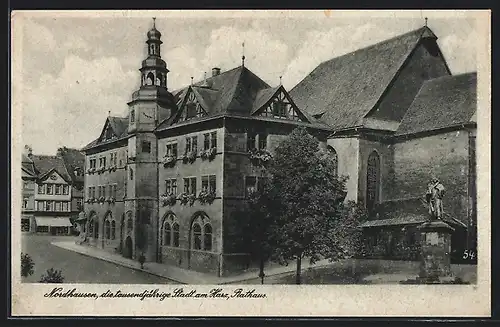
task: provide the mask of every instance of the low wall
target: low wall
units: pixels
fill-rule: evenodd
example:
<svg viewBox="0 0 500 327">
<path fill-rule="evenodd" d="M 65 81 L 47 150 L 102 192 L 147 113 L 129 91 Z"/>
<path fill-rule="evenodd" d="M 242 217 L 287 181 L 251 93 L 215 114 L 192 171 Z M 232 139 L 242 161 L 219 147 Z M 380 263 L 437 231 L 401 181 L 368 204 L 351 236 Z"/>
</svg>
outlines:
<svg viewBox="0 0 500 327">
<path fill-rule="evenodd" d="M 340 264 L 346 268 L 354 269 L 363 274 L 394 274 L 396 273 L 418 275 L 420 270 L 420 261 L 404 261 L 388 260 L 366 259 L 351 259 L 338 264 Z M 465 281 L 473 283 L 477 283 L 477 265 L 456 264 L 452 264 L 451 269 L 453 276 L 458 277 Z"/>
</svg>

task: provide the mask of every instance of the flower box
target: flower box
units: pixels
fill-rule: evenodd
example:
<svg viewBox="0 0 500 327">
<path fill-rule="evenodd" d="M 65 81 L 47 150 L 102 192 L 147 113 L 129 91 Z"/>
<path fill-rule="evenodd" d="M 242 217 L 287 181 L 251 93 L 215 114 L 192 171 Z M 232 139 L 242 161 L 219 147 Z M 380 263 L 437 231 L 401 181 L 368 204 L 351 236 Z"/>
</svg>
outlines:
<svg viewBox="0 0 500 327">
<path fill-rule="evenodd" d="M 198 197 L 200 201 L 200 203 L 205 204 L 210 204 L 214 201 L 215 197 L 215 193 L 213 192 L 201 191 Z"/>
<path fill-rule="evenodd" d="M 163 161 L 164 167 L 170 167 L 174 165 L 176 161 L 176 160 L 177 159 L 172 156 L 165 156 Z"/>
<path fill-rule="evenodd" d="M 164 194 L 160 196 L 162 197 L 161 198 L 163 206 L 170 206 L 174 205 L 177 199 L 175 195 L 173 194 Z"/>
<path fill-rule="evenodd" d="M 204 160 L 208 159 L 208 150 L 203 150 L 201 151 L 200 152 L 200 158 L 202 158 Z"/>
<path fill-rule="evenodd" d="M 211 148 L 207 151 L 208 153 L 208 158 L 209 160 L 213 160 L 215 158 L 217 151 L 218 150 L 214 147 L 212 148 Z"/>
<path fill-rule="evenodd" d="M 193 151 L 189 151 L 186 155 L 187 159 L 187 161 L 191 163 L 195 161 L 197 156 L 197 153 Z"/>
<path fill-rule="evenodd" d="M 260 165 L 268 163 L 272 158 L 271 154 L 266 150 L 260 149 L 258 150 L 250 150 L 249 153 L 249 157 L 251 161 L 255 164 Z"/>
<path fill-rule="evenodd" d="M 100 198 L 99 196 L 98 202 L 100 203 L 104 203 L 105 201 L 105 197 L 101 196 Z"/>
<path fill-rule="evenodd" d="M 179 197 L 180 202 L 185 205 L 189 203 L 191 205 L 193 205 L 196 199 L 195 195 L 194 194 L 190 194 L 182 193 Z"/>
</svg>

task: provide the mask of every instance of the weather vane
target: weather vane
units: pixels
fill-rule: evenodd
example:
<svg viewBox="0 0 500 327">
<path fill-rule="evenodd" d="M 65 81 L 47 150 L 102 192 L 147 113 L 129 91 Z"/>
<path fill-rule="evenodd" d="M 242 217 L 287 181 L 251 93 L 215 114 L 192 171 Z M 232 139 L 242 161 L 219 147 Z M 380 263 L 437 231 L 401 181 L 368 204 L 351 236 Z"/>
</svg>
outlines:
<svg viewBox="0 0 500 327">
<path fill-rule="evenodd" d="M 242 46 L 242 66 L 244 66 L 245 58 L 245 53 L 244 55 L 245 51 L 244 52 L 245 48 L 245 44 L 243 41 Z"/>
</svg>

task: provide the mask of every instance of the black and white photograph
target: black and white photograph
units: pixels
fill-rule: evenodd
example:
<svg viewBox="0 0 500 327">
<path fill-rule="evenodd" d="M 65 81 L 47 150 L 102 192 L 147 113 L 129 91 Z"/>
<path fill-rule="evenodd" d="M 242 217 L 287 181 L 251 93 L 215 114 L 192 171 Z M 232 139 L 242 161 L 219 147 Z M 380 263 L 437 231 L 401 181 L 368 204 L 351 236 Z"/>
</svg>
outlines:
<svg viewBox="0 0 500 327">
<path fill-rule="evenodd" d="M 12 17 L 12 215 L 11 219 L 13 295 L 36 293 L 30 301 L 83 301 L 96 310 L 113 311 L 101 303 L 123 297 L 146 308 L 153 297 L 176 298 L 197 303 L 223 298 L 233 301 L 218 301 L 219 314 L 230 313 L 221 310 L 268 301 L 279 307 L 275 286 L 288 287 L 302 306 L 312 305 L 315 292 L 328 292 L 335 302 L 357 289 L 377 303 L 385 293 L 401 288 L 400 295 L 411 294 L 410 287 L 441 300 L 451 295 L 463 313 L 488 314 L 490 303 L 466 302 L 464 295 L 489 290 L 489 227 L 490 58 L 488 12 L 414 10 L 385 12 L 291 11 L 178 11 L 74 12 L 13 12 Z M 336 304 L 322 314 L 341 314 L 342 304 Z M 33 303 L 18 310 L 37 312 L 42 304 Z M 85 302 L 85 293 L 98 291 L 95 299 Z M 285 312 L 291 300 L 287 299 L 276 312 Z M 132 295 L 131 285 L 141 285 L 139 294 Z M 388 296 L 386 306 L 399 297 L 397 293 Z M 397 304 L 412 307 L 409 299 Z M 426 302 L 427 310 L 438 310 Z"/>
</svg>

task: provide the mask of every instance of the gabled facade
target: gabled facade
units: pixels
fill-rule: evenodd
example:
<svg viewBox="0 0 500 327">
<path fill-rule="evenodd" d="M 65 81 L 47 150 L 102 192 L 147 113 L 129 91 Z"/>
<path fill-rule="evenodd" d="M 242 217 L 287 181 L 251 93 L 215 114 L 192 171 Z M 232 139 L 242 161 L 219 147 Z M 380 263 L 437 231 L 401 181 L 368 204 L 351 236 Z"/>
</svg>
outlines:
<svg viewBox="0 0 500 327">
<path fill-rule="evenodd" d="M 365 203 L 373 218 L 363 226 L 373 256 L 394 257 L 394 251 L 380 246 L 377 240 L 386 236 L 395 239 L 405 226 L 413 226 L 425 217 L 425 206 L 419 201 L 426 185 L 425 174 L 418 180 L 412 180 L 409 171 L 429 166 L 430 159 L 440 151 L 440 159 L 448 151 L 469 162 L 474 160 L 471 138 L 457 136 L 475 132 L 475 124 L 467 114 L 453 114 L 454 110 L 475 111 L 472 101 L 463 101 L 464 97 L 474 96 L 475 81 L 452 76 L 436 42 L 436 36 L 426 27 L 323 63 L 289 92 L 281 85 L 271 87 L 243 65 L 224 72 L 213 67 L 212 75 L 181 89 L 169 92 L 167 82 L 168 68 L 160 53 L 161 34 L 154 26 L 147 34 L 148 55 L 140 69 L 141 86 L 132 96 L 127 117 L 108 117 L 98 138 L 85 147 L 85 207 L 81 215 L 81 241 L 137 260 L 143 254 L 146 260 L 222 275 L 247 268 L 250 263 L 241 240 L 245 232 L 239 220 L 248 193 L 258 188 L 267 177 L 265 165 L 280 142 L 297 126 L 304 126 L 320 140 L 320 146 L 328 152 L 339 174 L 349 176 L 346 199 Z M 446 87 L 440 80 L 456 85 L 441 102 L 449 104 L 439 126 L 427 125 L 418 131 L 410 130 L 427 110 L 432 112 L 435 105 L 428 93 Z M 411 147 L 425 147 L 432 134 L 445 142 L 440 150 L 429 147 L 427 155 L 414 162 L 418 167 L 407 164 Z M 455 203 L 445 202 L 453 216 L 447 218 L 461 232 L 467 229 L 466 220 L 473 221 L 470 214 L 461 217 Z M 416 190 L 406 197 L 401 195 L 407 184 Z M 464 173 L 458 179 L 472 181 L 471 173 Z M 408 203 L 417 203 L 418 210 L 412 212 Z M 476 199 L 471 185 L 468 199 Z M 462 146 L 467 149 L 467 155 L 457 148 Z M 400 237 L 397 244 L 409 243 Z M 462 242 L 463 237 L 459 235 L 455 244 Z M 461 78 L 462 83 L 450 83 Z"/>
<path fill-rule="evenodd" d="M 60 148 L 56 156 L 33 155 L 28 147 L 28 153 L 22 159 L 23 170 L 23 204 L 21 224 L 21 228 L 23 232 L 44 233 L 55 235 L 68 235 L 72 232 L 74 224 L 78 214 L 83 208 L 83 184 L 84 180 L 83 169 L 83 154 L 74 149 Z"/>
</svg>

